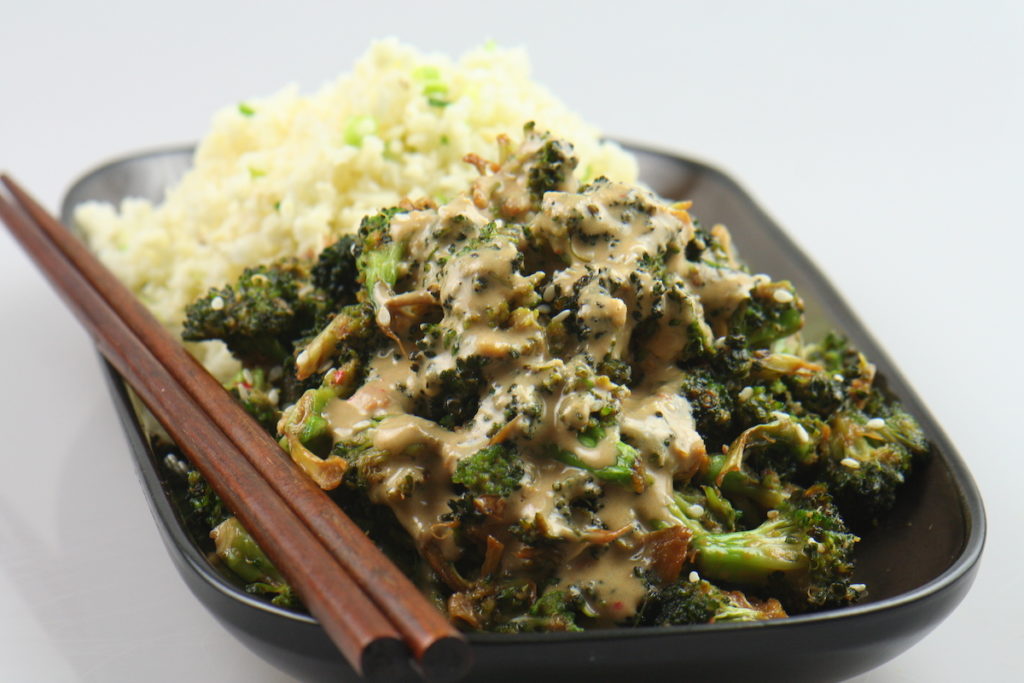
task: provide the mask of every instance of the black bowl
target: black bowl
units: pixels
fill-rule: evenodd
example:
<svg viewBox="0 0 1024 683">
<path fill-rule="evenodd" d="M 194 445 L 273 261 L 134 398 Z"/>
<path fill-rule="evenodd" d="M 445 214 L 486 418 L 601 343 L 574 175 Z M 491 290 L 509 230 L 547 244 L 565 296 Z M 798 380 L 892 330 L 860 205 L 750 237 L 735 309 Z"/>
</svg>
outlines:
<svg viewBox="0 0 1024 683">
<path fill-rule="evenodd" d="M 470 676 L 475 680 L 620 680 L 639 676 L 684 678 L 688 680 L 828 681 L 847 678 L 880 665 L 919 641 L 957 606 L 973 583 L 985 537 L 985 516 L 979 493 L 962 459 L 893 364 L 814 265 L 731 178 L 705 164 L 656 151 L 633 148 L 639 159 L 642 178 L 663 197 L 695 200 L 695 213 L 705 221 L 728 224 L 742 255 L 755 271 L 791 280 L 806 303 L 811 337 L 830 329 L 842 330 L 876 365 L 909 410 L 918 417 L 934 447 L 934 455 L 905 486 L 897 506 L 881 527 L 864 534 L 857 551 L 858 567 L 855 580 L 869 585 L 869 599 L 856 606 L 769 622 L 520 635 L 470 634 L 475 663 Z M 147 440 L 133 402 L 120 377 L 108 366 L 109 384 L 128 436 L 139 473 L 168 552 L 191 590 L 222 623 L 259 656 L 301 679 L 356 679 L 316 621 L 308 615 L 282 609 L 246 594 L 232 577 L 208 557 L 203 540 L 190 537 L 172 495 L 173 477 Z M 100 167 L 79 180 L 66 195 L 61 212 L 65 223 L 71 226 L 74 207 L 85 200 L 117 201 L 129 195 L 161 200 L 165 189 L 191 166 L 191 148 L 179 148 L 125 158 Z"/>
</svg>

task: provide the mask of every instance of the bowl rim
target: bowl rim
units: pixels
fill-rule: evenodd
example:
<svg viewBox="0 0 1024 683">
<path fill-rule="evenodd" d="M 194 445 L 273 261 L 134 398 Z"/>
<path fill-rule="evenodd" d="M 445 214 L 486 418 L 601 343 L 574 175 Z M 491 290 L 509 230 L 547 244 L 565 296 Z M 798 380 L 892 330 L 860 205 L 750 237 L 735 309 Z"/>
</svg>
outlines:
<svg viewBox="0 0 1024 683">
<path fill-rule="evenodd" d="M 901 382 L 900 400 L 913 400 L 919 419 L 928 422 L 929 439 L 937 446 L 932 457 L 940 457 L 950 473 L 965 522 L 964 541 L 957 556 L 942 573 L 919 586 L 888 598 L 775 620 L 628 628 L 599 628 L 576 632 L 515 633 L 466 632 L 469 641 L 490 645 L 602 641 L 638 637 L 694 635 L 700 633 L 796 628 L 811 622 L 828 622 L 855 620 L 936 598 L 970 575 L 980 559 L 987 538 L 987 519 L 981 494 L 968 467 L 930 411 L 823 273 L 741 184 L 718 166 L 687 155 L 617 138 L 612 140 L 632 152 L 693 166 L 732 187 L 764 225 L 769 233 L 789 251 L 800 270 L 820 284 L 826 305 L 848 320 L 847 333 L 853 331 L 870 343 L 872 363 L 885 366 L 884 374 Z M 161 531 L 169 534 L 187 565 L 213 589 L 247 607 L 297 623 L 320 626 L 312 615 L 283 608 L 245 593 L 217 573 L 181 523 L 162 481 L 155 456 L 148 443 L 142 443 L 143 428 L 131 406 L 130 392 L 116 370 L 101 357 L 110 390 L 120 397 L 118 411 L 150 458 L 134 458 L 154 515 L 159 517 Z M 148 158 L 194 154 L 196 145 L 186 143 L 153 147 L 117 155 L 96 164 L 77 176 L 62 197 L 60 213 L 63 223 L 75 231 L 73 217 L 76 206 L 70 203 L 79 188 L 98 174 Z"/>
</svg>

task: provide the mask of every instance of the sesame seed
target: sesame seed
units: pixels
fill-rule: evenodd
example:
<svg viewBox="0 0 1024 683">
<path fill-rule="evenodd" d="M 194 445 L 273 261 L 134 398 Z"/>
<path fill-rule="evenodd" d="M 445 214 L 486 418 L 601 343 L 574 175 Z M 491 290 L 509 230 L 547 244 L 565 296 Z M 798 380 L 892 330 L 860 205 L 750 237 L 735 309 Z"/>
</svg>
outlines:
<svg viewBox="0 0 1024 683">
<path fill-rule="evenodd" d="M 688 576 L 689 583 L 697 583 L 700 579 L 699 574 L 695 571 L 691 571 Z"/>
<path fill-rule="evenodd" d="M 773 510 L 769 510 L 766 514 L 767 519 L 776 519 L 779 515 L 779 511 L 775 509 L 771 509 Z"/>
<path fill-rule="evenodd" d="M 738 397 L 740 401 L 746 401 L 750 399 L 753 394 L 753 390 L 751 386 L 745 387 L 739 392 Z"/>
<path fill-rule="evenodd" d="M 882 429 L 885 425 L 884 419 L 875 417 L 869 420 L 866 424 L 867 428 L 875 430 Z"/>
<path fill-rule="evenodd" d="M 791 292 L 787 290 L 783 289 L 776 289 L 772 295 L 774 300 L 779 303 L 784 304 L 792 302 L 794 298 Z"/>
<path fill-rule="evenodd" d="M 210 305 L 212 309 L 218 311 L 223 309 L 225 305 L 224 299 L 220 296 L 215 296 L 211 301 Z"/>
<path fill-rule="evenodd" d="M 805 444 L 810 442 L 810 438 L 805 428 L 797 422 L 796 427 L 796 431 L 798 438 L 800 442 Z"/>
<path fill-rule="evenodd" d="M 845 377 L 841 374 L 837 373 L 833 377 L 834 380 L 838 382 L 843 382 L 845 381 Z"/>
<path fill-rule="evenodd" d="M 687 509 L 688 514 L 693 517 L 700 517 L 704 515 L 705 509 L 701 505 L 697 504 L 691 504 Z"/>
<path fill-rule="evenodd" d="M 850 584 L 850 588 L 858 593 L 863 592 L 867 589 L 866 585 L 862 583 L 857 583 L 853 584 Z"/>
<path fill-rule="evenodd" d="M 181 476 L 187 476 L 188 472 L 188 467 L 186 463 L 173 454 L 167 454 L 164 459 L 164 462 L 166 466 L 174 471 Z"/>
<path fill-rule="evenodd" d="M 859 469 L 860 463 L 856 459 L 849 457 L 841 459 L 840 464 L 844 466 L 851 469 Z"/>
</svg>

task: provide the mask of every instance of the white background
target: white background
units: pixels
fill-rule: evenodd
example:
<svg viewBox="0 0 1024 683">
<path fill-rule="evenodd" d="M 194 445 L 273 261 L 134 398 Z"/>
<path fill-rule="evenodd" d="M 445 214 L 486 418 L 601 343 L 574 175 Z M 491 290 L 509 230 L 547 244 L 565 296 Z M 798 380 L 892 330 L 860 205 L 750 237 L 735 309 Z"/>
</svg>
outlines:
<svg viewBox="0 0 1024 683">
<path fill-rule="evenodd" d="M 991 531 L 976 585 L 957 611 L 919 645 L 859 681 L 1008 680 L 1024 637 L 1021 618 L 1022 516 L 1021 285 L 1024 94 L 1024 5 L 1017 3 L 773 3 L 521 2 L 486 8 L 483 2 L 436 3 L 226 2 L 4 2 L 0 14 L 0 163 L 55 210 L 63 191 L 79 173 L 112 155 L 197 139 L 216 108 L 296 82 L 307 92 L 347 70 L 371 39 L 388 35 L 454 56 L 486 39 L 529 48 L 536 78 L 609 134 L 709 160 L 736 176 L 819 264 L 902 369 L 968 461 L 986 501 Z M 159 542 L 90 343 L 13 241 L 3 232 L 0 248 L 0 681 L 283 680 L 223 631 L 184 587 Z"/>
</svg>

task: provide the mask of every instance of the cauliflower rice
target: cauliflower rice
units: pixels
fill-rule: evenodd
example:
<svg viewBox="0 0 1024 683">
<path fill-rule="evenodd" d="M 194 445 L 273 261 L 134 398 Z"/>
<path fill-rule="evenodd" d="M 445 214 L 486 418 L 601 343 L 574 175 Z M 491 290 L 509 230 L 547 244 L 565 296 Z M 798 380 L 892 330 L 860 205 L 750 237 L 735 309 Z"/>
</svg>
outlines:
<svg viewBox="0 0 1024 683">
<path fill-rule="evenodd" d="M 582 181 L 604 175 L 616 181 L 635 182 L 636 162 L 615 144 L 600 141 L 598 133 L 530 78 L 526 52 L 488 46 L 471 51 L 456 63 L 442 56 L 424 55 L 392 39 L 374 44 L 350 73 L 306 97 L 291 86 L 269 97 L 227 106 L 215 115 L 210 131 L 197 148 L 193 168 L 157 205 L 142 199 L 125 199 L 119 207 L 100 203 L 85 203 L 74 216 L 98 256 L 140 297 L 162 323 L 179 333 L 185 306 L 210 288 L 235 280 L 245 267 L 294 255 L 312 257 L 342 234 L 354 232 L 363 216 L 406 198 L 430 197 L 442 203 L 467 187 L 478 171 L 462 159 L 472 153 L 486 159 L 497 157 L 497 137 L 503 133 L 517 143 L 528 120 L 575 144 Z M 222 363 L 226 354 L 209 347 L 201 359 L 212 367 Z"/>
</svg>

